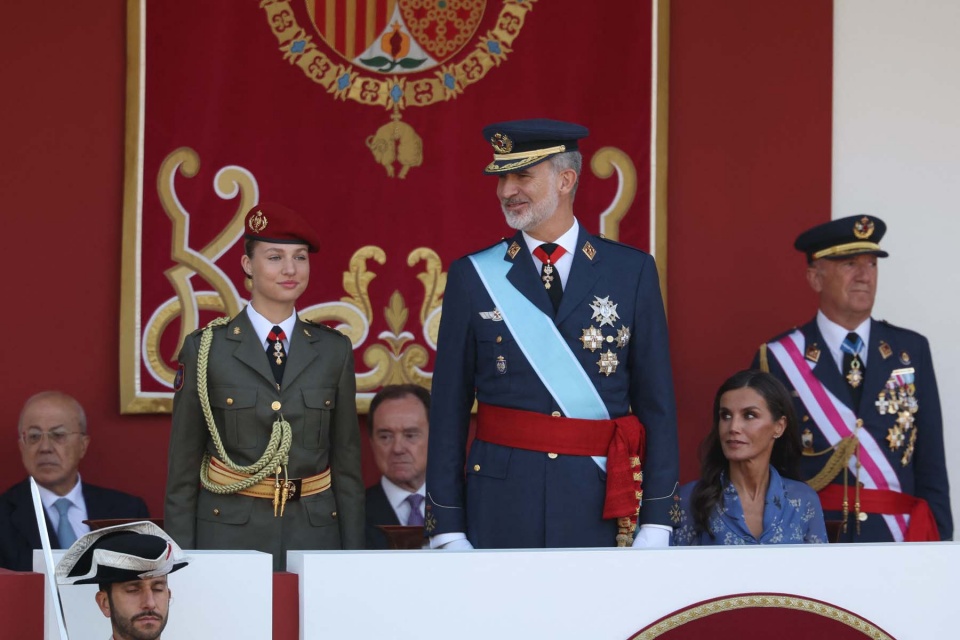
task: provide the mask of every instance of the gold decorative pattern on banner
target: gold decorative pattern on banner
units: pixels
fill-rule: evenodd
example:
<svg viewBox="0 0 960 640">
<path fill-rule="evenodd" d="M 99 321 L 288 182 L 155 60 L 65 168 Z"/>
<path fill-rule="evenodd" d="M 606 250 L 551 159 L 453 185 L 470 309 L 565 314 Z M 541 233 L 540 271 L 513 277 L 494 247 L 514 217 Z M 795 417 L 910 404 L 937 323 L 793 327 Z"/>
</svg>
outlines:
<svg viewBox="0 0 960 640">
<path fill-rule="evenodd" d="M 536 0 L 503 0 L 494 28 L 476 36 L 474 49 L 453 62 L 443 62 L 445 57 L 461 50 L 472 36 L 485 8 L 485 2 L 457 2 L 447 5 L 430 2 L 418 7 L 403 7 L 402 15 L 384 31 L 381 40 L 384 55 L 374 55 L 368 59 L 354 57 L 355 51 L 336 51 L 346 59 L 336 62 L 315 44 L 315 36 L 324 41 L 324 34 L 310 35 L 299 23 L 289 0 L 261 0 L 260 5 L 286 61 L 299 67 L 307 77 L 339 100 L 352 100 L 364 105 L 383 107 L 392 112 L 390 121 L 364 140 L 377 162 L 384 167 L 389 177 L 405 178 L 410 168 L 420 166 L 423 161 L 423 142 L 411 126 L 401 121 L 401 111 L 411 106 L 422 107 L 455 99 L 469 86 L 481 80 L 492 68 L 500 66 L 512 51 L 512 46 Z M 428 60 L 408 57 L 411 36 L 421 48 L 437 58 L 417 73 L 418 67 Z M 449 14 L 453 25 L 462 31 L 449 40 L 446 35 L 445 21 L 441 14 Z M 401 167 L 398 173 L 394 167 L 395 161 Z M 316 27 L 316 15 L 310 17 Z"/>
<path fill-rule="evenodd" d="M 798 610 L 825 617 L 846 625 L 860 632 L 866 637 L 875 640 L 894 640 L 892 637 L 868 621 L 854 614 L 825 603 L 797 596 L 781 594 L 751 594 L 718 599 L 678 612 L 630 637 L 630 640 L 652 640 L 689 622 L 701 619 L 714 614 L 749 608 L 780 608 Z"/>
<path fill-rule="evenodd" d="M 618 185 L 617 196 L 600 216 L 600 235 L 613 240 L 619 240 L 619 229 L 620 223 L 628 212 L 636 196 L 638 186 L 636 169 L 629 155 L 620 149 L 613 147 L 603 147 L 596 152 L 591 159 L 590 166 L 594 175 L 602 179 L 608 179 L 616 173 L 618 177 Z"/>
</svg>

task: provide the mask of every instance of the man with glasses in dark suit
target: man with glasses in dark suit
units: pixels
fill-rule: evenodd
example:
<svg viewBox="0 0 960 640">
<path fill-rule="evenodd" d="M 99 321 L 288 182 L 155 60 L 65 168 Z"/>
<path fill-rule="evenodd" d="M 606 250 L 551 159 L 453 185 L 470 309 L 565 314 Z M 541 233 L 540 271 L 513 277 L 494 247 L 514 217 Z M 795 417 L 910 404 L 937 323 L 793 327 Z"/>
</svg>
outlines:
<svg viewBox="0 0 960 640">
<path fill-rule="evenodd" d="M 23 406 L 18 423 L 18 442 L 25 470 L 36 480 L 45 511 L 48 532 L 53 548 L 67 548 L 78 538 L 90 530 L 84 519 L 141 518 L 150 517 L 143 499 L 128 494 L 83 483 L 79 473 L 79 465 L 90 443 L 85 412 L 77 399 L 58 391 L 43 391 L 29 398 Z M 30 493 L 29 481 L 25 479 L 12 487 L 0 497 L 0 566 L 17 571 L 31 571 L 33 550 L 42 547 Z"/>
</svg>

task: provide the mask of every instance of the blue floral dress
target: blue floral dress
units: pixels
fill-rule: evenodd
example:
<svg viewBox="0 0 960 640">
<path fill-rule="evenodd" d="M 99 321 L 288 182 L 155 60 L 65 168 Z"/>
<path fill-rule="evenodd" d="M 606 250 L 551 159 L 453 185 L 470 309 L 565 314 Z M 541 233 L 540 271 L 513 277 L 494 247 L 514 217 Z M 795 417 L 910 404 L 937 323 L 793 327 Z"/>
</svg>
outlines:
<svg viewBox="0 0 960 640">
<path fill-rule="evenodd" d="M 763 516 L 763 530 L 759 538 L 755 537 L 747 526 L 741 502 L 735 487 L 723 473 L 720 480 L 724 485 L 722 496 L 708 522 L 710 532 L 697 532 L 691 510 L 691 495 L 697 483 L 691 482 L 681 487 L 670 512 L 674 528 L 671 546 L 711 545 L 778 544 L 821 543 L 828 542 L 821 505 L 816 492 L 805 483 L 783 478 L 771 465 L 769 486 L 766 493 Z"/>
</svg>

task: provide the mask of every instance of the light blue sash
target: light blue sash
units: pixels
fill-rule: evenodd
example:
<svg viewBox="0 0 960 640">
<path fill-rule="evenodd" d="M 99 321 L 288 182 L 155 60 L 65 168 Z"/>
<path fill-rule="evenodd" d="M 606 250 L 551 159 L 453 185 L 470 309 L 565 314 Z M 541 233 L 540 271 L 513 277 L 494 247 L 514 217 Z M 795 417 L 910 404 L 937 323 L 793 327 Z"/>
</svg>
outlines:
<svg viewBox="0 0 960 640">
<path fill-rule="evenodd" d="M 502 259 L 507 248 L 503 243 L 469 257 L 482 282 L 511 333 L 529 363 L 561 409 L 566 417 L 584 419 L 609 419 L 609 413 L 594 385 L 551 319 L 519 292 L 506 278 L 512 264 Z M 605 467 L 605 458 L 593 458 Z"/>
</svg>

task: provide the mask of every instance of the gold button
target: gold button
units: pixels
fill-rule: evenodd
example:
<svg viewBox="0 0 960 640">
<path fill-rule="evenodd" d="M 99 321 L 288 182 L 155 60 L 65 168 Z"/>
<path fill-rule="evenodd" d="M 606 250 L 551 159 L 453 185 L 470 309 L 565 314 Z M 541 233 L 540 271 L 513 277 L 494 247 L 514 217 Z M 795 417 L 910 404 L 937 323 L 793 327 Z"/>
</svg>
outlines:
<svg viewBox="0 0 960 640">
<path fill-rule="evenodd" d="M 332 519 L 337 517 L 337 513 L 338 512 L 334 511 L 331 514 Z"/>
<path fill-rule="evenodd" d="M 803 422 L 808 422 L 810 418 L 809 419 L 809 415 L 804 415 L 802 419 Z"/>
<path fill-rule="evenodd" d="M 868 514 L 864 512 L 860 512 L 858 516 L 859 521 L 864 522 L 868 519 Z"/>
<path fill-rule="evenodd" d="M 553 411 L 551 415 L 553 417 L 561 417 L 561 412 L 557 411 Z"/>
<path fill-rule="evenodd" d="M 479 464 L 475 464 L 473 468 L 473 469 L 475 472 L 479 472 L 481 467 L 480 466 Z"/>
<path fill-rule="evenodd" d="M 218 516 L 219 516 L 220 512 L 221 511 L 217 508 L 214 508 L 213 511 L 213 515 Z"/>
<path fill-rule="evenodd" d="M 331 401 L 330 400 L 326 400 L 324 403 L 324 405 L 329 407 L 331 405 Z"/>
<path fill-rule="evenodd" d="M 234 402 L 235 401 L 231 398 L 227 398 L 226 400 L 226 404 L 229 406 L 233 404 Z"/>
<path fill-rule="evenodd" d="M 280 410 L 282 405 L 279 401 L 274 401 L 271 405 L 271 409 L 275 411 L 279 411 Z"/>
<path fill-rule="evenodd" d="M 496 341 L 497 343 L 501 343 L 502 341 L 502 336 L 497 336 Z"/>
<path fill-rule="evenodd" d="M 547 454 L 549 459 L 555 459 L 559 456 L 558 455 L 557 453 L 552 453 L 552 452 Z"/>
</svg>

